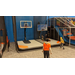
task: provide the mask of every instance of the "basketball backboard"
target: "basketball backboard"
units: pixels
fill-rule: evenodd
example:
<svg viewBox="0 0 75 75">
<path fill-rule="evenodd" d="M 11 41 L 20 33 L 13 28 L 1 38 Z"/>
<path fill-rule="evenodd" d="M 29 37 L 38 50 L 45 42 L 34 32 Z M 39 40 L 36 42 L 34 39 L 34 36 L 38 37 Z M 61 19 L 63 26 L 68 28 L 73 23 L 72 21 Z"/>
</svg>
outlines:
<svg viewBox="0 0 75 75">
<path fill-rule="evenodd" d="M 47 31 L 47 26 L 48 28 L 47 24 L 38 24 L 37 27 L 37 31 Z"/>
<path fill-rule="evenodd" d="M 20 28 L 32 28 L 32 21 L 21 20 L 20 23 Z"/>
</svg>

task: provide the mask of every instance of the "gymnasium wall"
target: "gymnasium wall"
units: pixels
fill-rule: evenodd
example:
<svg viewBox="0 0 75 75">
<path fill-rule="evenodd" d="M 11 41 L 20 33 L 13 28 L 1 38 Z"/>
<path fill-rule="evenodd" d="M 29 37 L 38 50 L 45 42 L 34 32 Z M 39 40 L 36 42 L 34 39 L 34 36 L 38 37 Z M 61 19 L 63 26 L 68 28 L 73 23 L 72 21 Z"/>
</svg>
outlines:
<svg viewBox="0 0 75 75">
<path fill-rule="evenodd" d="M 7 32 L 8 38 L 10 41 L 10 42 L 14 42 L 14 38 L 13 31 L 13 25 L 12 16 L 4 16 L 5 24 Z"/>
<path fill-rule="evenodd" d="M 20 20 L 31 20 L 32 22 L 32 28 L 27 28 L 26 31 L 26 40 L 30 40 L 36 38 L 37 39 L 39 35 L 38 36 L 37 27 L 37 23 L 40 22 L 41 24 L 45 24 L 47 19 L 47 16 L 17 16 L 15 17 L 16 19 L 16 25 L 17 37 L 17 41 L 19 41 L 24 40 L 25 36 L 24 38 L 24 29 L 21 29 L 20 26 Z M 9 42 L 14 42 L 13 28 L 13 25 L 12 16 L 4 16 L 6 29 L 7 31 L 8 39 L 11 41 Z M 44 32 L 43 32 L 44 35 L 46 33 Z M 41 34 L 42 36 L 42 32 Z"/>
<path fill-rule="evenodd" d="M 32 21 L 32 28 L 27 28 L 26 31 L 26 40 L 30 40 L 34 39 L 34 25 L 33 16 L 16 16 L 16 24 L 17 36 L 17 41 L 20 41 L 25 39 L 24 34 L 24 29 L 22 28 L 20 28 L 20 21 L 23 20 L 28 20 Z"/>
</svg>

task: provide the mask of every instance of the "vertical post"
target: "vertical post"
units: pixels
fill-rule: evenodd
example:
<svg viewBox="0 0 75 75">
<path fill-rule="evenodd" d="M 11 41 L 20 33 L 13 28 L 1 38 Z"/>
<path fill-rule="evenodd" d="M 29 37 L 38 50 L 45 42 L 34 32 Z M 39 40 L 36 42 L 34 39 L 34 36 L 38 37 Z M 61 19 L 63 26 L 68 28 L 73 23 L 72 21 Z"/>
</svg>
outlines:
<svg viewBox="0 0 75 75">
<path fill-rule="evenodd" d="M 5 35 L 4 39 L 5 39 L 4 41 L 6 45 L 6 31 L 5 21 L 4 23 L 4 37 Z M 3 19 L 4 21 L 4 16 Z"/>
<path fill-rule="evenodd" d="M 18 53 L 18 49 L 17 40 L 17 36 L 16 25 L 16 20 L 15 16 L 12 16 L 13 22 L 13 30 L 15 43 L 16 49 Z"/>
<path fill-rule="evenodd" d="M 14 40 L 17 41 L 17 36 L 16 27 L 16 23 L 15 19 L 16 21 L 15 16 L 12 16 L 13 22 L 13 30 L 14 36 Z"/>
<path fill-rule="evenodd" d="M 47 27 L 48 25 L 47 30 L 47 34 L 48 34 L 49 22 L 49 18 L 48 16 L 47 23 Z"/>
<path fill-rule="evenodd" d="M 50 39 L 51 37 L 51 17 L 50 19 Z"/>
<path fill-rule="evenodd" d="M 54 29 L 55 27 L 55 17 L 54 19 Z"/>
<path fill-rule="evenodd" d="M 64 39 L 64 27 L 63 29 L 63 41 Z"/>
<path fill-rule="evenodd" d="M 33 17 L 34 23 L 34 39 L 36 39 L 35 36 L 35 28 L 36 30 L 35 25 L 35 17 Z"/>
<path fill-rule="evenodd" d="M 55 38 L 55 22 L 56 18 L 54 21 L 54 40 Z"/>
<path fill-rule="evenodd" d="M 72 35 L 69 35 L 69 47 L 70 45 L 70 40 L 71 42 L 70 36 Z M 70 31 L 71 34 L 71 28 L 69 29 Z"/>
<path fill-rule="evenodd" d="M 54 19 L 54 40 L 55 38 L 55 17 Z"/>
<path fill-rule="evenodd" d="M 49 27 L 49 15 L 48 17 L 48 20 L 47 23 Z"/>
<path fill-rule="evenodd" d="M 59 27 L 58 29 L 58 41 L 59 39 Z"/>
<path fill-rule="evenodd" d="M 26 42 L 26 28 L 24 28 L 24 39 Z"/>
</svg>

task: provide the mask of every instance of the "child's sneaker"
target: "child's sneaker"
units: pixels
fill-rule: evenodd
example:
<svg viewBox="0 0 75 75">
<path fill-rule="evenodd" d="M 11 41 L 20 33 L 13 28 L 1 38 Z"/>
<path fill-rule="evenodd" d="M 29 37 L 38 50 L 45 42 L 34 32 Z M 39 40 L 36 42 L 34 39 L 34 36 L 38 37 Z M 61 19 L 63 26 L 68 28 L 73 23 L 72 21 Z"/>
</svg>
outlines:
<svg viewBox="0 0 75 75">
<path fill-rule="evenodd" d="M 0 54 L 0 58 L 2 58 L 2 54 Z"/>
</svg>

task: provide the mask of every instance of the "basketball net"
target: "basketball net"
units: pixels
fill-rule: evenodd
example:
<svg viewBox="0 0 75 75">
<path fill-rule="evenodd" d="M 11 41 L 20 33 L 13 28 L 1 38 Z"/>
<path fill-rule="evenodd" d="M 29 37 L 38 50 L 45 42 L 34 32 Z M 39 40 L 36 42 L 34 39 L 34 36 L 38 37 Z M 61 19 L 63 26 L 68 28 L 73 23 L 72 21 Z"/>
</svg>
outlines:
<svg viewBox="0 0 75 75">
<path fill-rule="evenodd" d="M 24 27 L 27 28 L 27 26 Z"/>
</svg>

